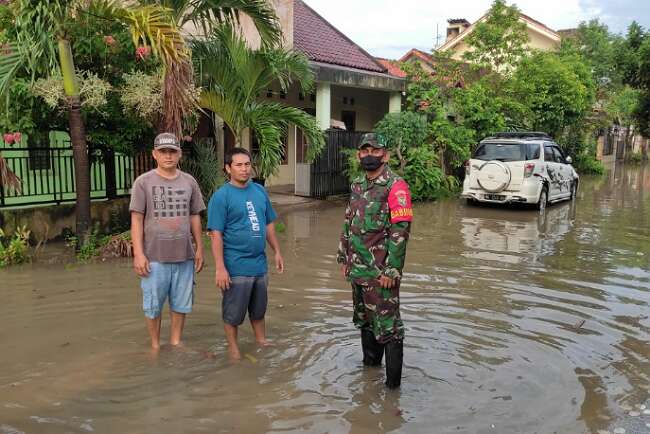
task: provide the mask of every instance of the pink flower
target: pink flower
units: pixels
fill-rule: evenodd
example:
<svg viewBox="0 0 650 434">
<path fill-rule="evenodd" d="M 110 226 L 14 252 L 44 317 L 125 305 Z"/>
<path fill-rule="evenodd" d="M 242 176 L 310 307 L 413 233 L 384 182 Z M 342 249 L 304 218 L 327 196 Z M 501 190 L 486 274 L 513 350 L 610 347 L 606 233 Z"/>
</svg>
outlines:
<svg viewBox="0 0 650 434">
<path fill-rule="evenodd" d="M 11 145 L 14 141 L 14 135 L 10 133 L 5 133 L 3 136 L 4 142 L 7 144 Z"/>
<path fill-rule="evenodd" d="M 151 48 L 147 46 L 140 46 L 136 48 L 135 55 L 137 60 L 143 60 L 151 55 Z"/>
<path fill-rule="evenodd" d="M 117 42 L 113 36 L 111 35 L 106 35 L 108 36 L 104 36 L 104 40 L 105 44 L 112 47 L 113 46 L 117 43 Z"/>
<path fill-rule="evenodd" d="M 22 134 L 19 132 L 14 132 L 13 135 L 13 139 L 16 144 L 19 144 L 21 142 Z"/>
<path fill-rule="evenodd" d="M 187 135 L 183 137 L 183 140 L 186 142 L 191 142 L 192 140 L 192 136 L 188 135 Z"/>
</svg>

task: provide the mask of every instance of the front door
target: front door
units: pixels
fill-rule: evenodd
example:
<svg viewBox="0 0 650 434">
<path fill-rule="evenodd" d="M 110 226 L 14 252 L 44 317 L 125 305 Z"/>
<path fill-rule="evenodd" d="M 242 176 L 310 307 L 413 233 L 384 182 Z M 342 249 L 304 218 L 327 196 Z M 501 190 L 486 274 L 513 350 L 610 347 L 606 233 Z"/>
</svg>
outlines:
<svg viewBox="0 0 650 434">
<path fill-rule="evenodd" d="M 345 124 L 346 128 L 347 131 L 351 131 L 352 132 L 356 131 L 356 112 L 352 111 L 342 111 L 341 117 L 341 121 Z"/>
</svg>

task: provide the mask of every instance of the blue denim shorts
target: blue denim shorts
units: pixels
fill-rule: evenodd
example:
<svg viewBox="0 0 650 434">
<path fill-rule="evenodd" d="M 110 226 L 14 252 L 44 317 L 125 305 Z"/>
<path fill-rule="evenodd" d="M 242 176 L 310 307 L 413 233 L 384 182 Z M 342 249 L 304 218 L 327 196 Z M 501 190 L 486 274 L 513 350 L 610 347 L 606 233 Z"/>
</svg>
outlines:
<svg viewBox="0 0 650 434">
<path fill-rule="evenodd" d="M 179 313 L 191 313 L 193 303 L 194 281 L 194 260 L 187 260 L 189 261 L 174 263 L 167 263 L 151 262 L 150 267 L 151 271 L 148 276 L 141 279 L 141 286 L 143 293 L 143 310 L 147 318 L 154 319 L 160 316 L 165 301 L 169 298 L 170 310 Z"/>
<path fill-rule="evenodd" d="M 267 294 L 268 278 L 266 274 L 258 277 L 252 276 L 235 276 L 231 278 L 230 288 L 223 293 L 222 308 L 223 321 L 228 324 L 233 326 L 237 326 L 243 323 L 247 310 L 251 320 L 259 320 L 264 319 L 267 307 Z"/>
</svg>

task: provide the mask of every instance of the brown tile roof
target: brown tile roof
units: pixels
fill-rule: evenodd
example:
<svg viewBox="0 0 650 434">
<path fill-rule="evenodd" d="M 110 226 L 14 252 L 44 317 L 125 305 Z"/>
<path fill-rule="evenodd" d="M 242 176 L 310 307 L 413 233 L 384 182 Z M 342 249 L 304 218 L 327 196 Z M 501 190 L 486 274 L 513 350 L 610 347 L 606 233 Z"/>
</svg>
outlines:
<svg viewBox="0 0 650 434">
<path fill-rule="evenodd" d="M 294 48 L 304 53 L 310 60 L 314 61 L 381 73 L 385 73 L 387 69 L 375 61 L 373 57 L 338 30 L 301 0 L 294 0 Z"/>
<path fill-rule="evenodd" d="M 410 60 L 414 57 L 416 57 L 431 65 L 435 65 L 432 55 L 423 51 L 413 48 L 398 60 L 404 62 Z"/>
<path fill-rule="evenodd" d="M 377 57 L 376 60 L 380 64 L 387 69 L 387 73 L 390 75 L 401 78 L 406 78 L 406 74 L 401 68 L 398 61 L 387 59 Z"/>
</svg>

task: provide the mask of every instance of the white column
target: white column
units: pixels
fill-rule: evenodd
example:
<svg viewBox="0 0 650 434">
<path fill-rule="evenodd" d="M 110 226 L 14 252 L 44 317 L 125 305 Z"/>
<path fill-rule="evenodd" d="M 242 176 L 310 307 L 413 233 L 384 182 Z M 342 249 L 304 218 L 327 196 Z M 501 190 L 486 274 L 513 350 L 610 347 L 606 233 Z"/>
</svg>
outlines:
<svg viewBox="0 0 650 434">
<path fill-rule="evenodd" d="M 389 113 L 401 113 L 402 96 L 401 92 L 391 92 L 389 98 Z"/>
<path fill-rule="evenodd" d="M 330 128 L 331 118 L 331 84 L 326 82 L 318 82 L 316 92 L 316 117 L 319 125 L 322 130 L 326 130 Z"/>
</svg>

